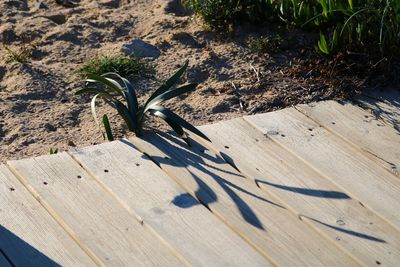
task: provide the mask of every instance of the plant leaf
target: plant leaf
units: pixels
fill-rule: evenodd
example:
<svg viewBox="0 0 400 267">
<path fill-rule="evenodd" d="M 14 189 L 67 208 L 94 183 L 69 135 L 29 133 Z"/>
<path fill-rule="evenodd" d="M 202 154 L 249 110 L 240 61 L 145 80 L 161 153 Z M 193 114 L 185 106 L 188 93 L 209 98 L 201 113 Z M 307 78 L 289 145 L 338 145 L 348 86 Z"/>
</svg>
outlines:
<svg viewBox="0 0 400 267">
<path fill-rule="evenodd" d="M 99 121 L 97 117 L 96 108 L 96 99 L 99 97 L 109 99 L 114 101 L 115 102 L 119 102 L 119 101 L 114 99 L 112 96 L 107 93 L 98 93 L 92 98 L 91 103 L 91 109 L 92 115 L 94 119 L 96 124 L 100 130 L 103 136 L 103 138 L 105 138 L 104 134 L 101 128 Z"/>
<path fill-rule="evenodd" d="M 158 96 L 169 90 L 178 80 L 188 67 L 188 59 L 183 66 L 172 76 L 164 83 L 151 95 L 147 101 L 146 100 L 145 106 L 152 100 Z"/>
<path fill-rule="evenodd" d="M 184 132 L 183 128 L 178 124 L 168 118 L 164 113 L 156 111 L 150 113 L 154 114 L 152 115 L 159 117 L 164 120 L 167 124 L 169 124 L 172 129 L 176 132 L 179 137 L 183 137 L 185 133 Z"/>
<path fill-rule="evenodd" d="M 132 117 L 128 109 L 124 104 L 119 101 L 116 101 L 114 102 L 118 112 L 124 120 L 127 125 L 129 130 L 134 132 L 136 133 L 137 124 L 135 118 Z"/>
<path fill-rule="evenodd" d="M 124 92 L 124 96 L 128 104 L 128 110 L 131 112 L 132 116 L 136 116 L 139 107 L 137 97 L 134 89 L 132 85 L 128 80 L 117 73 L 110 72 L 102 75 L 103 76 L 107 77 L 112 76 L 116 77 L 122 81 L 126 90 L 126 92 Z"/>
<path fill-rule="evenodd" d="M 159 116 L 158 113 L 162 114 L 170 120 L 184 128 L 203 138 L 208 141 L 211 142 L 211 141 L 208 137 L 195 127 L 185 120 L 170 110 L 164 107 L 160 106 L 154 106 L 149 109 L 149 110 L 153 115 Z"/>
<path fill-rule="evenodd" d="M 100 83 L 107 86 L 107 88 L 119 94 L 119 95 L 123 95 L 123 91 L 122 88 L 119 83 L 112 79 L 104 77 L 99 75 L 93 74 L 88 74 L 88 79 L 85 80 L 86 82 L 91 83 Z"/>
<path fill-rule="evenodd" d="M 193 83 L 193 84 L 184 85 L 184 86 L 170 90 L 156 97 L 151 101 L 149 102 L 145 108 L 145 110 L 146 110 L 152 106 L 168 100 L 185 93 L 195 90 L 198 84 L 197 83 Z"/>
<path fill-rule="evenodd" d="M 103 116 L 103 123 L 105 130 L 108 141 L 113 141 L 114 139 L 110 125 L 108 117 L 105 113 Z"/>
</svg>

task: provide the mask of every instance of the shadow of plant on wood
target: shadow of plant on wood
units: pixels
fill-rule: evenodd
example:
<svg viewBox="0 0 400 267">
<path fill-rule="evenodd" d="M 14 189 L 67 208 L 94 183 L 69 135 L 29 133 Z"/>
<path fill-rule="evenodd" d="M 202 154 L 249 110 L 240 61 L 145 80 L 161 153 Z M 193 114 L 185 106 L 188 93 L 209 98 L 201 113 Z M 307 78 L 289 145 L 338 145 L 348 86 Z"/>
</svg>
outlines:
<svg viewBox="0 0 400 267">
<path fill-rule="evenodd" d="M 346 194 L 342 192 L 338 191 L 331 191 L 316 189 L 304 188 L 296 187 L 281 185 L 257 179 L 255 183 L 261 183 L 275 187 L 284 190 L 309 196 L 324 198 L 341 199 L 350 199 L 350 197 Z"/>
<path fill-rule="evenodd" d="M 266 230 L 261 220 L 257 215 L 258 210 L 254 210 L 251 204 L 246 202 L 248 197 L 258 200 L 262 203 L 285 209 L 286 207 L 264 198 L 255 192 L 251 192 L 236 183 L 237 179 L 248 179 L 237 172 L 224 169 L 222 165 L 226 165 L 227 162 L 214 153 L 209 153 L 208 149 L 192 139 L 189 140 L 190 146 L 174 136 L 163 133 L 152 133 L 144 138 L 147 143 L 154 147 L 159 151 L 155 152 L 151 149 L 143 149 L 153 151 L 145 155 L 162 168 L 169 173 L 171 171 L 166 167 L 169 166 L 185 169 L 198 185 L 198 189 L 193 193 L 199 201 L 209 209 L 211 204 L 225 199 L 219 199 L 221 192 L 218 192 L 216 186 L 220 187 L 234 203 L 243 218 L 246 222 L 259 229 Z M 277 185 L 278 184 L 266 183 L 268 184 L 288 191 L 313 197 L 337 199 L 351 199 L 348 195 L 343 192 L 301 188 Z M 319 220 L 307 217 L 309 219 L 343 233 L 360 238 L 366 239 L 377 242 L 386 242 L 379 238 L 352 230 L 330 225 Z M 185 205 L 185 196 L 190 194 L 185 194 L 177 196 L 172 203 L 183 208 L 190 208 L 191 205 Z M 210 183 L 215 183 L 212 187 Z M 300 218 L 306 216 L 300 215 Z M 132 146 L 128 141 L 127 144 Z"/>
<path fill-rule="evenodd" d="M 153 155 L 146 154 L 151 159 L 159 166 L 168 165 L 186 169 L 190 175 L 198 185 L 198 189 L 193 193 L 200 202 L 207 207 L 211 204 L 218 201 L 218 195 L 211 187 L 207 185 L 207 181 L 206 176 L 215 181 L 234 203 L 244 220 L 253 226 L 260 229 L 265 230 L 264 226 L 251 206 L 245 201 L 241 195 L 247 195 L 268 204 L 284 209 L 284 207 L 270 200 L 264 198 L 239 186 L 232 181 L 229 181 L 223 177 L 224 172 L 239 179 L 247 179 L 234 171 L 231 172 L 215 166 L 226 164 L 222 159 L 216 156 L 205 153 L 205 148 L 193 140 L 190 140 L 190 147 L 185 143 L 173 136 L 163 133 L 145 135 L 144 139 L 158 148 L 165 156 Z M 206 162 L 209 160 L 212 165 Z"/>
</svg>

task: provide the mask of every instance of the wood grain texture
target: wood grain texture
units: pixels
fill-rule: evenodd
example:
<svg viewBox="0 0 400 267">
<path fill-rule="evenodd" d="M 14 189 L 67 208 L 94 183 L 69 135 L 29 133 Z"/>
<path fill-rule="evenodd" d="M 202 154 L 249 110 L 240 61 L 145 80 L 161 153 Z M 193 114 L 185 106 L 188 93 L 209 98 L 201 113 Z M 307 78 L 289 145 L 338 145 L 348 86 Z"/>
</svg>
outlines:
<svg viewBox="0 0 400 267">
<path fill-rule="evenodd" d="M 362 154 L 359 149 L 350 146 L 340 138 L 324 129 L 301 113 L 292 108 L 279 111 L 244 118 L 268 137 L 274 140 L 294 153 L 300 158 L 315 168 L 326 177 L 339 186 L 352 197 L 359 200 L 395 226 L 400 230 L 400 209 L 398 209 L 398 203 L 400 203 L 400 180 L 395 176 L 384 169 L 378 164 Z"/>
<path fill-rule="evenodd" d="M 365 109 L 369 109 L 374 116 L 381 119 L 388 125 L 392 126 L 400 136 L 400 106 L 399 102 L 400 97 L 392 96 L 388 96 L 385 98 L 381 98 L 381 100 L 376 100 L 376 99 L 364 96 L 359 96 L 354 100 L 358 103 Z"/>
<path fill-rule="evenodd" d="M 68 154 L 64 152 L 55 155 L 8 162 L 12 169 L 18 174 L 25 185 L 31 192 L 46 208 L 80 245 L 89 254 L 101 265 L 138 266 L 179 266 L 183 264 L 174 253 L 144 225 L 140 224 L 135 214 L 130 213 L 110 194 L 105 191 L 94 178 L 87 174 Z"/>
<path fill-rule="evenodd" d="M 255 183 L 244 177 L 222 159 L 206 149 L 193 143 L 191 148 L 179 140 L 167 135 L 150 134 L 145 137 L 147 141 L 136 138 L 132 140 L 139 149 L 147 154 L 155 161 L 188 192 L 195 196 L 225 223 L 267 257 L 277 264 L 285 266 L 348 266 L 359 265 L 356 261 L 341 250 L 337 248 L 334 243 L 327 240 L 301 221 L 289 211 L 264 191 L 260 190 Z"/>
<path fill-rule="evenodd" d="M 341 137 L 355 146 L 360 148 L 366 152 L 365 155 L 378 162 L 395 175 L 400 176 L 400 134 L 396 133 L 392 127 L 388 126 L 367 111 L 351 103 L 339 103 L 335 101 L 326 101 L 305 105 L 300 105 L 295 108 L 325 128 Z"/>
<path fill-rule="evenodd" d="M 83 250 L 78 245 L 50 215 L 7 168 L 6 166 L 0 164 L 0 257 L 3 253 L 7 256 L 14 266 L 55 266 L 59 265 L 66 266 L 94 266 L 95 264 Z M 0 266 L 6 266 L 1 263 Z"/>
<path fill-rule="evenodd" d="M 145 224 L 149 225 L 157 234 L 167 242 L 193 266 L 271 266 L 270 262 L 255 250 L 217 218 L 205 207 L 190 195 L 146 156 L 133 147 L 127 140 L 106 143 L 88 148 L 71 151 L 73 157 L 106 188 L 130 209 L 140 216 Z"/>
<path fill-rule="evenodd" d="M 321 232 L 327 236 L 334 242 L 341 246 L 366 265 L 376 265 L 377 261 L 383 265 L 396 266 L 400 259 L 400 232 L 370 210 L 360 205 L 358 201 L 351 198 L 335 185 L 291 153 L 283 148 L 272 140 L 266 137 L 242 118 L 199 127 L 213 142 L 209 147 L 219 152 L 249 178 L 257 182 L 262 189 L 270 192 L 283 203 Z"/>
</svg>

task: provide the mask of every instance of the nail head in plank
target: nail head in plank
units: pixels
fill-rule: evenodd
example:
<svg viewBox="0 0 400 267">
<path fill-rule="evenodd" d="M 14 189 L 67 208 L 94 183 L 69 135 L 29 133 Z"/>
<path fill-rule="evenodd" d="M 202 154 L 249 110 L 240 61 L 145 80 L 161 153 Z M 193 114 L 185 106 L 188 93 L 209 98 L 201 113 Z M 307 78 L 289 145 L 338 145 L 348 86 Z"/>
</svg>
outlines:
<svg viewBox="0 0 400 267">
<path fill-rule="evenodd" d="M 54 155 L 9 162 L 14 171 L 23 179 L 35 196 L 40 199 L 51 214 L 75 236 L 77 240 L 93 257 L 97 257 L 102 264 L 111 265 L 137 265 L 178 266 L 182 265 L 181 261 L 155 236 L 147 228 L 140 224 L 136 217 L 131 214 L 100 186 L 98 182 L 88 174 L 67 154 L 65 152 Z"/>
<path fill-rule="evenodd" d="M 341 246 L 366 265 L 374 265 L 377 260 L 385 265 L 394 266 L 400 261 L 400 232 L 370 210 L 365 208 L 359 204 L 358 200 L 352 199 L 333 183 L 326 179 L 317 172 L 291 153 L 270 139 L 265 137 L 262 133 L 241 118 L 211 125 L 201 126 L 200 130 L 206 134 L 213 142 L 210 146 L 217 151 L 221 151 L 227 160 L 233 162 L 239 170 L 252 180 L 256 181 L 261 188 L 272 193 L 284 203 L 320 231 L 328 236 L 334 242 Z"/>
<path fill-rule="evenodd" d="M 334 266 L 338 265 L 351 266 L 359 264 L 341 250 L 333 243 L 325 239 L 274 200 L 265 192 L 259 189 L 256 184 L 244 177 L 212 152 L 204 148 L 196 150 L 188 148 L 185 143 L 174 137 L 165 135 L 161 136 L 154 134 L 144 136 L 145 140 L 136 138 L 132 140 L 134 144 L 156 161 L 163 169 L 189 192 L 194 195 L 202 202 L 209 207 L 212 212 L 261 252 L 278 264 L 287 266 L 298 265 L 296 266 L 309 265 L 313 266 L 327 265 Z"/>
<path fill-rule="evenodd" d="M 375 162 L 365 156 L 357 149 L 345 142 L 340 138 L 327 131 L 293 108 L 289 108 L 281 111 L 245 117 L 245 119 L 260 130 L 263 134 L 279 143 L 294 153 L 300 158 L 318 170 L 319 172 L 346 191 L 349 195 L 359 200 L 379 214 L 399 229 L 400 229 L 400 211 L 397 204 L 400 203 L 400 182 L 398 178 L 388 172 Z M 309 133 L 311 128 L 313 136 Z M 286 137 L 281 137 L 282 133 Z"/>
<path fill-rule="evenodd" d="M 0 249 L 9 259 L 16 266 L 48 266 L 52 265 L 73 266 L 94 266 L 95 264 L 89 257 L 67 233 L 50 215 L 7 168 L 5 165 L 0 165 L 0 227 Z"/>
<path fill-rule="evenodd" d="M 304 105 L 299 105 L 295 108 L 319 124 L 333 132 L 352 144 L 366 151 L 365 155 L 378 162 L 395 175 L 400 176 L 400 135 L 389 126 L 377 119 L 367 111 L 349 102 L 341 103 L 334 101 L 325 101 Z"/>
<path fill-rule="evenodd" d="M 137 214 L 162 238 L 167 242 L 191 264 L 195 266 L 271 266 L 269 262 L 217 218 L 206 208 L 190 195 L 146 156 L 140 152 L 127 140 L 111 142 L 72 151 L 70 152 L 76 160 L 108 189 Z"/>
</svg>

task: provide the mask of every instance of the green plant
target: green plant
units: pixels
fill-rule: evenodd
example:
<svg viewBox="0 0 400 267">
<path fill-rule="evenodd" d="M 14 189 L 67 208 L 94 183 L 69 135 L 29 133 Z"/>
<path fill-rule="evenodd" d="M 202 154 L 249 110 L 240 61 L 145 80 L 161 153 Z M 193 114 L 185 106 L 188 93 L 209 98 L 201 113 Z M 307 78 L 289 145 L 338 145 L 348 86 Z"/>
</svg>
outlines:
<svg viewBox="0 0 400 267">
<path fill-rule="evenodd" d="M 161 106 L 162 103 L 173 98 L 188 92 L 194 91 L 198 84 L 189 84 L 178 87 L 173 87 L 188 67 L 188 61 L 180 69 L 157 89 L 147 100 L 143 105 L 139 105 L 135 91 L 132 85 L 127 79 L 116 73 L 107 73 L 102 75 L 88 74 L 88 78 L 86 81 L 86 87 L 76 92 L 78 95 L 87 93 L 94 94 L 91 103 L 92 114 L 96 124 L 100 127 L 96 112 L 96 99 L 101 98 L 117 110 L 118 113 L 122 118 L 130 131 L 134 132 L 136 136 L 141 136 L 144 121 L 147 113 L 163 119 L 180 137 L 185 137 L 184 128 L 209 141 L 205 135 L 192 125 L 167 108 Z M 112 134 L 110 124 L 106 114 L 103 118 L 103 123 L 106 133 L 102 135 L 109 140 L 115 139 Z"/>
<path fill-rule="evenodd" d="M 50 155 L 57 154 L 59 152 L 58 148 L 51 148 L 50 147 L 49 152 Z"/>
<path fill-rule="evenodd" d="M 263 36 L 258 38 L 252 37 L 248 38 L 247 43 L 247 45 L 250 51 L 254 53 L 273 53 L 279 51 L 281 43 L 281 39 L 280 35 L 276 35 L 272 37 L 268 36 Z"/>
<path fill-rule="evenodd" d="M 138 59 L 133 57 L 123 56 L 101 56 L 103 57 L 93 59 L 83 65 L 78 71 L 80 75 L 85 77 L 91 74 L 101 75 L 105 73 L 116 73 L 124 77 L 138 76 L 146 72 L 151 72 L 151 68 L 142 61 Z"/>
<path fill-rule="evenodd" d="M 240 21 L 254 22 L 268 26 L 266 22 L 276 21 L 288 26 L 308 31 L 321 33 L 316 45 L 317 51 L 324 55 L 332 55 L 340 51 L 350 50 L 361 52 L 366 52 L 370 55 L 390 57 L 400 57 L 400 4 L 400 0 L 214 0 L 185 0 L 183 4 L 192 9 L 203 18 L 206 23 L 217 29 L 221 28 L 225 29 Z"/>
<path fill-rule="evenodd" d="M 8 64 L 14 62 L 23 63 L 21 64 L 29 62 L 29 58 L 30 58 L 32 54 L 32 50 L 36 47 L 33 45 L 23 45 L 13 49 L 4 44 L 3 45 L 3 46 L 7 54 L 6 64 L 7 63 Z"/>
</svg>

